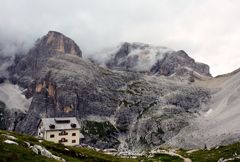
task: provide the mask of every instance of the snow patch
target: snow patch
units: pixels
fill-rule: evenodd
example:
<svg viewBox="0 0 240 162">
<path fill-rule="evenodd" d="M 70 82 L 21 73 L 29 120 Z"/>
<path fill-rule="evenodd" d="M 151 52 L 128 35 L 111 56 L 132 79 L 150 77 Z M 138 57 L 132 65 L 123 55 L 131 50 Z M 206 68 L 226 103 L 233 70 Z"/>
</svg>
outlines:
<svg viewBox="0 0 240 162">
<path fill-rule="evenodd" d="M 210 109 L 205 113 L 205 116 L 208 116 L 211 112 L 212 114 L 212 111 L 214 110 Z"/>
</svg>

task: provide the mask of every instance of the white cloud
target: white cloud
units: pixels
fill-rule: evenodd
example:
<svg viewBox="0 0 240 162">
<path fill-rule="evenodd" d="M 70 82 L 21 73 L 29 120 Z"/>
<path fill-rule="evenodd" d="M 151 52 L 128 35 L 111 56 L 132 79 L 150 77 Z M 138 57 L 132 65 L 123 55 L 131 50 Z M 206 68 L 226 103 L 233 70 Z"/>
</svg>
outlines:
<svg viewBox="0 0 240 162">
<path fill-rule="evenodd" d="M 239 67 L 240 59 L 239 55 L 240 47 L 237 42 L 240 42 L 240 0 L 234 0 L 146 0 L 90 0 L 86 1 L 82 0 L 43 0 L 39 1 L 33 0 L 23 0 L 19 1 L 13 0 L 0 0 L 0 43 L 7 45 L 16 42 L 25 42 L 26 48 L 32 45 L 34 40 L 47 33 L 48 30 L 57 30 L 72 38 L 79 44 L 85 55 L 101 49 L 105 47 L 115 45 L 120 42 L 126 41 L 143 42 L 171 48 L 176 50 L 183 49 L 191 56 L 197 60 L 211 65 L 211 71 L 214 75 L 229 72 Z"/>
</svg>

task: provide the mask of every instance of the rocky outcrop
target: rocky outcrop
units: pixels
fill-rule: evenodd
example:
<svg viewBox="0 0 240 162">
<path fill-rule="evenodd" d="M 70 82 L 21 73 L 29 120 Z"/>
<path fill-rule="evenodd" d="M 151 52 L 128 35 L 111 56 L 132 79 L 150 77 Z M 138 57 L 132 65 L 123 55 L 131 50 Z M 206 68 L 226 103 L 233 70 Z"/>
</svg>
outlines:
<svg viewBox="0 0 240 162">
<path fill-rule="evenodd" d="M 1 54 L 1 49 L 0 52 L 0 84 L 3 83 L 4 83 L 4 81 L 8 78 L 8 74 L 7 70 L 8 66 L 10 66 L 12 62 L 12 58 L 9 56 L 5 56 L 2 52 Z"/>
<path fill-rule="evenodd" d="M 26 114 L 27 113 L 23 113 L 25 112 L 18 110 L 20 109 L 11 109 L 7 108 L 4 102 L 0 101 L 0 129 L 5 130 L 14 131 L 16 127 L 17 123 L 21 122 L 24 118 Z"/>
<path fill-rule="evenodd" d="M 58 32 L 53 31 L 49 31 L 47 35 L 42 38 L 39 42 L 39 48 L 44 49 L 48 49 L 49 54 L 53 53 L 53 55 L 58 54 L 56 53 L 63 54 L 70 54 L 75 55 L 81 57 L 82 57 L 82 53 L 80 49 L 74 41 L 69 38 Z"/>
<path fill-rule="evenodd" d="M 119 139 L 118 141 L 119 131 L 108 121 L 100 122 L 94 121 L 90 121 L 86 120 L 82 122 L 82 130 L 81 130 L 85 137 L 82 141 L 85 144 L 91 145 L 101 149 L 109 148 L 113 148 L 117 149 L 120 143 Z"/>
<path fill-rule="evenodd" d="M 167 55 L 161 60 L 158 60 L 152 67 L 150 71 L 155 74 L 157 73 L 158 74 L 162 75 L 169 76 L 174 74 L 180 76 L 188 73 L 195 72 L 205 76 L 211 76 L 210 72 L 209 71 L 209 66 L 205 64 L 195 62 L 195 60 L 189 57 L 186 53 L 187 52 L 180 50 L 182 51 L 173 52 L 169 54 L 165 54 Z"/>
<path fill-rule="evenodd" d="M 82 53 L 80 49 L 74 41 L 69 38 L 58 32 L 53 31 L 49 31 L 48 34 L 37 40 L 34 47 L 25 55 L 16 55 L 14 62 L 14 64 L 8 68 L 8 70 L 10 74 L 10 80 L 14 83 L 18 82 L 17 83 L 23 87 L 27 88 L 27 87 L 31 82 L 32 81 L 39 77 L 39 74 L 41 70 L 45 65 L 48 59 L 56 55 L 63 54 L 69 54 L 74 55 L 80 57 L 82 57 Z"/>
<path fill-rule="evenodd" d="M 1 130 L 6 129 L 5 116 L 5 112 L 6 106 L 4 102 L 0 101 L 0 129 L 3 129 Z"/>
<path fill-rule="evenodd" d="M 152 74 L 157 74 L 167 76 L 175 75 L 180 76 L 193 73 L 191 72 L 196 72 L 204 76 L 211 76 L 208 65 L 201 63 L 195 62 L 195 60 L 188 56 L 186 52 L 182 50 L 178 51 L 174 51 L 165 47 L 157 47 L 151 46 L 147 44 L 137 43 L 123 43 L 118 50 L 114 53 L 112 53 L 112 57 L 106 64 L 107 67 L 111 69 L 146 72 Z"/>
<path fill-rule="evenodd" d="M 50 151 L 43 147 L 39 145 L 34 144 L 36 145 L 32 146 L 30 146 L 30 147 L 35 154 L 44 156 L 49 158 L 54 159 L 57 161 L 64 162 L 66 162 L 66 160 L 58 156 L 52 154 Z"/>
</svg>

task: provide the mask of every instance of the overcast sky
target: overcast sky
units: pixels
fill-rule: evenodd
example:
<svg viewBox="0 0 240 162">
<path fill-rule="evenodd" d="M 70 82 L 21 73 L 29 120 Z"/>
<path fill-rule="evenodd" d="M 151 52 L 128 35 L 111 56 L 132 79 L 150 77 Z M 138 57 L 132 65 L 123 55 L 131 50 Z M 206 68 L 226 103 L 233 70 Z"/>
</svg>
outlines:
<svg viewBox="0 0 240 162">
<path fill-rule="evenodd" d="M 206 63 L 211 66 L 211 74 L 216 75 L 232 71 L 240 67 L 240 0 L 37 0 L 0 0 L 0 43 L 4 44 L 4 48 L 10 51 L 14 49 L 12 43 L 19 43 L 24 42 L 23 46 L 27 48 L 32 45 L 35 40 L 45 34 L 50 30 L 54 30 L 59 31 L 72 38 L 79 45 L 82 50 L 84 55 L 100 50 L 106 47 L 112 46 L 124 41 L 148 43 L 161 46 L 166 46 L 174 50 L 184 49 L 191 57 L 198 61 Z"/>
</svg>

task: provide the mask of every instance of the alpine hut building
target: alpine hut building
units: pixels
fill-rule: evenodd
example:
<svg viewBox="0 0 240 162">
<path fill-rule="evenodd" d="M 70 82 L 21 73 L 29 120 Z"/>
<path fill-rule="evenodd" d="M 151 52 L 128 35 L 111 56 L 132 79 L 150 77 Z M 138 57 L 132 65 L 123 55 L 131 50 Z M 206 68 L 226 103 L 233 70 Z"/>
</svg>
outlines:
<svg viewBox="0 0 240 162">
<path fill-rule="evenodd" d="M 80 143 L 80 139 L 85 137 L 80 133 L 80 125 L 76 118 L 75 117 L 71 117 L 65 118 L 67 117 L 63 117 L 61 118 L 42 118 L 39 123 L 38 126 L 38 136 L 43 139 L 49 141 L 51 141 L 57 143 L 61 143 L 67 146 L 72 146 L 79 145 Z"/>
</svg>

